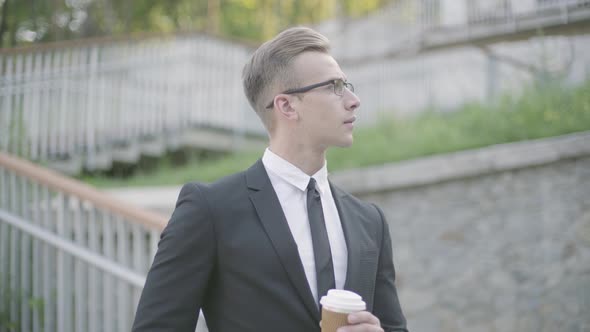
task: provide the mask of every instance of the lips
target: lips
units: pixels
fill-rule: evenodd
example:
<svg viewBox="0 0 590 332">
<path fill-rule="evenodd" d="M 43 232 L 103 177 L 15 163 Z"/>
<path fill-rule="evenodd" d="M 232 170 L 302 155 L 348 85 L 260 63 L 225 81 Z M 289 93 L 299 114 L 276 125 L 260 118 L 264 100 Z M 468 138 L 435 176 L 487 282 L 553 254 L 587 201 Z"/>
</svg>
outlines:
<svg viewBox="0 0 590 332">
<path fill-rule="evenodd" d="M 344 124 L 349 124 L 349 123 L 351 124 L 356 121 L 356 116 L 353 117 L 345 121 L 344 120 Z"/>
</svg>

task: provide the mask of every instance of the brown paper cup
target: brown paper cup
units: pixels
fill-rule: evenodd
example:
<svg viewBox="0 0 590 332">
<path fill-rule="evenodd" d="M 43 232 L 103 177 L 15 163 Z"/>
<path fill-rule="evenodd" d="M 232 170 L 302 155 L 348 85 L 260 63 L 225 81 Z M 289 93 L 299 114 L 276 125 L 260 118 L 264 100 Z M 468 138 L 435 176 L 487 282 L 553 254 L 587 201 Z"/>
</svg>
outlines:
<svg viewBox="0 0 590 332">
<path fill-rule="evenodd" d="M 331 311 L 322 306 L 321 332 L 336 332 L 336 329 L 342 326 L 348 325 L 348 320 L 347 320 L 349 313 L 343 313 Z"/>
</svg>

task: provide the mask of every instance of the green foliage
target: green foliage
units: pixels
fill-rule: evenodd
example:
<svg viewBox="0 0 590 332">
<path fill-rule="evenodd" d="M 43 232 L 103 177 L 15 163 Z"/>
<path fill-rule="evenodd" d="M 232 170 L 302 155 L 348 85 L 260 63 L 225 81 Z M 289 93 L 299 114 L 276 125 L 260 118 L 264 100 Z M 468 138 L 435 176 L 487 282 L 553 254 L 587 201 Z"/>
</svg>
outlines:
<svg viewBox="0 0 590 332">
<path fill-rule="evenodd" d="M 15 322 L 11 321 L 10 316 L 8 312 L 0 312 L 0 330 L 5 331 L 3 330 L 9 331 L 18 329 L 18 325 L 17 322 Z"/>
<path fill-rule="evenodd" d="M 368 14 L 377 9 L 388 3 L 384 0 L 366 0 L 362 1 L 354 0 L 341 0 L 341 5 L 345 14 L 352 17 L 356 17 Z"/>
<path fill-rule="evenodd" d="M 573 89 L 567 89 L 554 85 L 532 88 L 516 99 L 506 97 L 494 104 L 470 103 L 453 112 L 426 111 L 413 118 L 400 119 L 391 117 L 383 118 L 376 127 L 355 130 L 355 141 L 352 147 L 344 149 L 331 149 L 328 153 L 328 165 L 331 171 L 376 165 L 426 156 L 482 147 L 491 145 L 553 136 L 582 131 L 590 130 L 590 80 L 583 85 Z M 87 177 L 83 179 L 100 187 L 117 186 L 176 185 L 191 181 L 212 181 L 229 174 L 245 169 L 261 156 L 262 151 L 253 151 L 232 155 L 224 158 L 199 160 L 178 168 L 168 165 L 160 168 L 154 173 L 145 173 L 125 180 L 100 177 Z"/>
<path fill-rule="evenodd" d="M 8 282 L 4 287 L 0 300 L 5 304 L 10 304 L 13 300 L 16 301 L 17 307 L 20 309 L 22 298 L 22 294 L 15 290 L 10 289 L 8 285 L 11 282 Z M 0 312 L 0 331 L 4 331 L 4 329 L 9 330 L 18 330 L 20 325 L 18 321 L 11 320 L 9 308 L 5 311 Z"/>
<path fill-rule="evenodd" d="M 391 0 L 245 0 L 170 0 L 166 1 L 150 0 L 117 1 L 113 0 L 60 0 L 44 1 L 22 0 L 0 0 L 0 11 L 6 11 L 6 33 L 0 37 L 0 47 L 15 46 L 19 43 L 42 42 L 98 36 L 117 35 L 140 32 L 169 32 L 203 30 L 229 37 L 258 41 L 267 39 L 289 26 L 301 24 L 308 24 L 342 15 L 352 17 L 363 15 L 380 8 Z M 16 35 L 19 29 L 34 32 L 26 37 Z"/>
<path fill-rule="evenodd" d="M 25 300 L 23 295 L 18 295 L 16 300 L 17 304 L 17 309 L 18 307 L 20 311 L 21 301 L 26 300 L 29 308 L 34 311 L 39 312 L 40 326 L 44 327 L 44 300 L 41 298 L 37 298 L 31 297 Z M 4 331 L 5 328 L 7 332 L 8 331 L 19 331 L 20 322 L 11 320 L 9 311 L 4 312 L 0 312 L 0 331 Z M 0 300 L 9 302 L 10 298 L 10 293 L 6 299 L 0 299 Z"/>
<path fill-rule="evenodd" d="M 19 311 L 24 300 L 30 309 L 39 313 L 40 325 L 44 327 L 44 310 L 45 302 L 43 298 L 37 297 L 27 296 L 25 290 L 21 289 L 20 291 L 9 289 L 10 279 L 7 285 L 0 285 L 1 295 L 0 300 L 4 305 L 8 305 L 14 300 Z M 20 321 L 11 319 L 9 311 L 10 307 L 9 305 L 5 311 L 0 311 L 0 331 L 16 331 L 20 330 Z"/>
</svg>

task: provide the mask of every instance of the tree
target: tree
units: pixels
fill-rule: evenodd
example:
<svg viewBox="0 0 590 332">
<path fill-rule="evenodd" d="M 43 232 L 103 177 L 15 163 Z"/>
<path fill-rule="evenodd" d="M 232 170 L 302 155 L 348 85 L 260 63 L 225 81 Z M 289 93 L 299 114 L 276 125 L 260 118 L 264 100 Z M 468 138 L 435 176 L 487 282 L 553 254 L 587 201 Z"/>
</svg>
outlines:
<svg viewBox="0 0 590 332">
<path fill-rule="evenodd" d="M 312 24 L 342 14 L 349 16 L 357 16 L 366 14 L 393 0 L 223 0 L 127 0 L 123 1 L 111 0 L 0 0 L 1 8 L 0 37 L 0 47 L 13 46 L 21 44 L 110 35 L 119 35 L 137 32 L 205 31 L 226 36 L 256 41 L 267 39 L 288 26 L 300 24 Z"/>
<path fill-rule="evenodd" d="M 4 37 L 5 33 L 7 30 L 7 21 L 8 9 L 9 5 L 8 0 L 0 0 L 1 4 L 0 28 L 0 49 L 3 45 Z"/>
</svg>

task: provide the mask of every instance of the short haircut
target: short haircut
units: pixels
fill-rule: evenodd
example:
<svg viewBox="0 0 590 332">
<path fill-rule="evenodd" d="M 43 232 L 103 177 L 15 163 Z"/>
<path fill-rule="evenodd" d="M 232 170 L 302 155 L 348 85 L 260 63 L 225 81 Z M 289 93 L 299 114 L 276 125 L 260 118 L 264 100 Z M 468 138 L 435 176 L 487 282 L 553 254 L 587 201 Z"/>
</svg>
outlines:
<svg viewBox="0 0 590 332">
<path fill-rule="evenodd" d="M 304 27 L 295 27 L 285 30 L 272 39 L 261 45 L 253 54 L 244 67 L 242 75 L 244 90 L 249 102 L 269 131 L 271 130 L 271 112 L 265 108 L 275 95 L 286 89 L 295 88 L 299 83 L 295 73 L 291 69 L 291 63 L 295 57 L 305 52 L 315 52 L 328 53 L 330 49 L 329 39 L 312 29 Z"/>
</svg>

